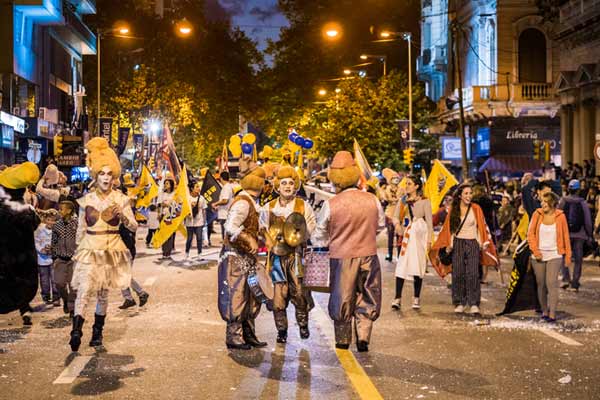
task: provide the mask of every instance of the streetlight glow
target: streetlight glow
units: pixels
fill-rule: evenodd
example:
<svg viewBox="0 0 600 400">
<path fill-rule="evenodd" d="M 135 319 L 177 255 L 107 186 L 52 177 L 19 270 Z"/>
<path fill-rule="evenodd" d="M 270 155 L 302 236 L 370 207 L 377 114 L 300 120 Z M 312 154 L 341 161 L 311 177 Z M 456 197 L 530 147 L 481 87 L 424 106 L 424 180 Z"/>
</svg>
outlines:
<svg viewBox="0 0 600 400">
<path fill-rule="evenodd" d="M 389 38 L 391 35 L 391 33 L 387 31 L 382 31 L 380 34 L 381 37 L 384 38 Z"/>
<path fill-rule="evenodd" d="M 328 93 L 327 92 L 325 89 L 321 88 L 318 92 L 318 93 L 320 96 L 324 96 Z"/>
<path fill-rule="evenodd" d="M 341 89 L 340 88 L 336 88 L 335 91 L 335 93 L 340 93 L 341 91 Z"/>
<path fill-rule="evenodd" d="M 364 60 L 367 60 L 368 58 L 368 56 L 364 54 L 360 55 L 360 58 Z"/>
<path fill-rule="evenodd" d="M 160 123 L 157 121 L 152 121 L 150 125 L 150 129 L 152 133 L 155 133 L 159 131 L 160 127 Z"/>
<path fill-rule="evenodd" d="M 185 37 L 189 36 L 192 32 L 193 31 L 193 27 L 190 23 L 186 18 L 183 18 L 183 19 L 176 23 L 176 31 L 177 35 L 181 37 Z"/>
<path fill-rule="evenodd" d="M 331 22 L 324 25 L 323 28 L 322 32 L 326 39 L 331 40 L 335 40 L 339 39 L 342 35 L 342 30 L 341 26 L 337 23 L 333 22 Z"/>
<path fill-rule="evenodd" d="M 334 29 L 331 29 L 326 31 L 326 35 L 332 38 L 336 37 L 339 33 L 340 32 Z"/>
</svg>

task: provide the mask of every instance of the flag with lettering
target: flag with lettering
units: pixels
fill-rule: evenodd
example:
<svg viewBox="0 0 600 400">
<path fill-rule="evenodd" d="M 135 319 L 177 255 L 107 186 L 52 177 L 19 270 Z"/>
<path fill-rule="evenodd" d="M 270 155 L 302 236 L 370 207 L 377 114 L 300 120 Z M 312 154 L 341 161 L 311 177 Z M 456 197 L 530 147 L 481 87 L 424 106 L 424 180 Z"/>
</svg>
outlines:
<svg viewBox="0 0 600 400">
<path fill-rule="evenodd" d="M 148 209 L 153 199 L 158 196 L 159 189 L 157 184 L 151 174 L 148 168 L 144 165 L 142 168 L 142 172 L 137 186 L 128 190 L 128 195 L 132 198 L 136 197 L 135 209 L 137 214 L 147 219 Z"/>
<path fill-rule="evenodd" d="M 184 237 L 187 237 L 187 232 L 184 223 L 185 218 L 191 214 L 191 208 L 189 200 L 189 194 L 187 172 L 184 165 L 182 172 L 179 177 L 179 181 L 174 191 L 172 200 L 165 204 L 161 204 L 162 212 L 162 218 L 158 229 L 155 233 L 152 240 L 152 244 L 154 248 L 158 248 L 165 242 L 178 230 L 182 233 Z"/>
<path fill-rule="evenodd" d="M 452 173 L 450 173 L 440 161 L 436 159 L 428 178 L 423 191 L 425 196 L 430 200 L 432 208 L 432 213 L 436 213 L 443 199 L 452 187 L 453 187 L 459 183 Z"/>
<path fill-rule="evenodd" d="M 221 186 L 219 183 L 209 171 L 207 171 L 201 188 L 200 195 L 203 196 L 205 200 L 208 205 L 207 212 L 207 223 L 209 224 L 214 221 L 217 217 L 217 213 L 212 207 L 213 203 L 219 200 L 221 190 Z"/>
</svg>

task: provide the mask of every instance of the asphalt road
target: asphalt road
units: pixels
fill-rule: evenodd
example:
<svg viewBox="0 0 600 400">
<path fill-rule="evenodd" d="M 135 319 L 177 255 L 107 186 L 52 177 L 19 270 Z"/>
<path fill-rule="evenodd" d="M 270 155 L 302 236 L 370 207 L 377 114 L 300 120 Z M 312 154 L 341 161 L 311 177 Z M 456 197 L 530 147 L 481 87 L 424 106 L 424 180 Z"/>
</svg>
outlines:
<svg viewBox="0 0 600 400">
<path fill-rule="evenodd" d="M 133 274 L 151 295 L 147 306 L 121 311 L 117 307 L 123 302 L 119 292 L 112 290 L 105 332 L 105 349 L 98 351 L 88 347 L 93 316 L 89 315 L 84 326 L 84 341 L 79 355 L 71 354 L 68 344 L 70 321 L 62 313 L 62 309 L 43 306 L 39 296 L 34 301 L 33 327 L 23 328 L 18 312 L 0 316 L 0 399 L 66 399 L 92 397 L 111 399 L 530 399 L 599 399 L 600 394 L 600 269 L 596 263 L 586 263 L 580 293 L 560 291 L 559 323 L 553 327 L 540 323 L 532 311 L 499 318 L 493 315 L 502 309 L 505 293 L 495 272 L 490 273 L 491 283 L 483 288 L 482 316 L 454 316 L 446 283 L 432 274 L 425 277 L 421 310 L 411 310 L 412 286 L 406 286 L 402 312 L 393 312 L 389 306 L 393 296 L 393 264 L 383 262 L 384 298 L 382 317 L 376 322 L 369 353 L 356 353 L 354 346 L 348 351 L 335 351 L 333 344 L 333 326 L 327 314 L 327 294 L 314 294 L 318 304 L 311 314 L 311 338 L 300 340 L 294 321 L 292 304 L 289 309 L 290 333 L 287 346 L 275 344 L 276 332 L 271 314 L 264 307 L 257 321 L 257 335 L 270 345 L 260 350 L 229 352 L 224 345 L 224 324 L 217 311 L 216 246 L 205 251 L 206 262 L 186 264 L 179 262 L 156 264 L 159 252 L 146 249 L 140 240 Z M 511 267 L 508 258 L 502 267 L 507 275 Z M 178 239 L 177 250 L 183 250 L 183 242 Z M 177 261 L 184 256 L 181 251 L 174 256 Z"/>
</svg>

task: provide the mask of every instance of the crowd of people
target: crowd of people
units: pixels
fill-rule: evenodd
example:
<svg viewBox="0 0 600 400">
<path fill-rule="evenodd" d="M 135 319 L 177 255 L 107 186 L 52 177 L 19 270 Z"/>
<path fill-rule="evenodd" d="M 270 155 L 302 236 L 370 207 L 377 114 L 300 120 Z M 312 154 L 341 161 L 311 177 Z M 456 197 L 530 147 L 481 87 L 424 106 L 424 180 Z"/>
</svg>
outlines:
<svg viewBox="0 0 600 400">
<path fill-rule="evenodd" d="M 284 164 L 270 171 L 249 159 L 240 164 L 239 182 L 235 182 L 226 170 L 219 173 L 220 197 L 210 205 L 201 192 L 201 181 L 191 178 L 187 191 L 190 210 L 183 223 L 186 231 L 185 260 L 199 260 L 213 233 L 220 230 L 222 244 L 218 270 L 218 305 L 221 316 L 227 323 L 225 341 L 228 348 L 245 350 L 266 345 L 255 334 L 255 320 L 264 302 L 273 314 L 278 343 L 288 342 L 287 306 L 293 303 L 301 340 L 310 337 L 309 314 L 314 305 L 310 286 L 304 285 L 305 255 L 308 247 L 328 250 L 329 314 L 334 322 L 336 347 L 348 350 L 354 335 L 358 351 L 368 351 L 373 324 L 381 312 L 381 267 L 377 252 L 377 235 L 387 229 L 387 262 L 395 264 L 395 295 L 390 307 L 400 311 L 405 281 L 413 281 L 413 309 L 422 308 L 421 296 L 426 268 L 431 264 L 442 278 L 451 276 L 451 299 L 455 313 L 480 314 L 481 284 L 487 284 L 488 268 L 500 269 L 499 255 L 507 255 L 522 242 L 527 242 L 535 275 L 542 321 L 556 322 L 558 299 L 558 274 L 562 276 L 562 289 L 579 291 L 583 258 L 597 256 L 594 235 L 600 223 L 600 198 L 592 162 L 582 167 L 570 164 L 556 176 L 537 177 L 527 172 L 521 179 L 482 183 L 472 180 L 457 185 L 436 205 L 424 193 L 425 179 L 414 175 L 403 175 L 386 168 L 382 178 L 365 180 L 351 152 L 338 151 L 329 167 L 328 177 L 336 191 L 331 197 L 317 205 L 305 196 L 297 168 Z M 85 313 L 91 299 L 96 301 L 90 346 L 102 346 L 109 288 L 120 289 L 125 302 L 118 308 L 126 309 L 137 305 L 131 290 L 137 294 L 140 307 L 146 304 L 150 296 L 132 277 L 131 270 L 136 254 L 136 236 L 139 220 L 135 197 L 127 190 L 135 185 L 130 174 L 122 175 L 119 160 L 104 138 L 93 138 L 87 145 L 92 184 L 72 187 L 55 165 L 49 165 L 41 177 L 37 165 L 25 163 L 0 170 L 0 203 L 2 262 L 1 312 L 20 310 L 25 326 L 32 324 L 30 302 L 40 287 L 41 298 L 48 306 L 61 307 L 74 321 L 69 343 L 74 352 L 81 346 Z M 151 246 L 163 220 L 182 210 L 176 196 L 176 177 L 165 175 L 158 194 L 144 213 L 143 223 L 147 226 L 146 245 Z M 293 243 L 276 232 L 291 215 L 300 216 L 306 227 L 306 235 Z M 172 260 L 176 232 L 161 241 L 162 255 L 156 263 Z M 262 247 L 266 248 L 266 263 L 258 257 Z M 259 284 L 269 280 L 272 293 Z M 190 255 L 195 244 L 197 257 Z"/>
</svg>

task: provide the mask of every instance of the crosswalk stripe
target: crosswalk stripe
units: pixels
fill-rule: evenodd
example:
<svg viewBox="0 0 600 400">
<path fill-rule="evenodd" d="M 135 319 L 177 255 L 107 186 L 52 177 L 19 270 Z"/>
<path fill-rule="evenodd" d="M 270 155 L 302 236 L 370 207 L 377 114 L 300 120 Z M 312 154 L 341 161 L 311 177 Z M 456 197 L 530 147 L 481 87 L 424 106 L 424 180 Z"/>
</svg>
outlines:
<svg viewBox="0 0 600 400">
<path fill-rule="evenodd" d="M 77 378 L 81 372 L 92 358 L 92 356 L 76 356 L 73 360 L 62 372 L 58 377 L 52 384 L 69 384 L 73 382 Z"/>
<path fill-rule="evenodd" d="M 546 328 L 539 328 L 539 332 L 540 331 L 548 336 L 553 338 L 559 341 L 564 344 L 574 346 L 582 346 L 582 343 L 576 341 L 553 330 Z"/>
</svg>

